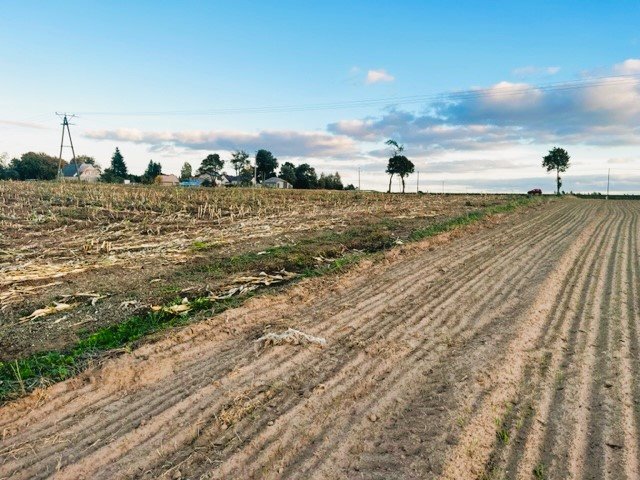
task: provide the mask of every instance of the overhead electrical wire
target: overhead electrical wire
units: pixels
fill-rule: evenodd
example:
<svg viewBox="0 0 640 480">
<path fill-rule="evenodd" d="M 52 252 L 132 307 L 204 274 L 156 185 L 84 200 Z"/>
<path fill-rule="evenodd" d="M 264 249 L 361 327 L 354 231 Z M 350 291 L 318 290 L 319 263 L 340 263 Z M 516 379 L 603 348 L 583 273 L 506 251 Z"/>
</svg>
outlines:
<svg viewBox="0 0 640 480">
<path fill-rule="evenodd" d="M 365 107 L 422 103 L 439 101 L 444 102 L 452 102 L 470 99 L 483 98 L 518 96 L 530 93 L 547 92 L 558 92 L 606 86 L 634 83 L 640 80 L 640 74 L 632 74 L 602 77 L 594 77 L 584 80 L 569 82 L 560 82 L 520 87 L 513 83 L 507 88 L 490 87 L 434 94 L 388 97 L 382 98 L 311 104 L 226 108 L 199 110 L 147 111 L 95 111 L 77 112 L 78 115 L 91 116 L 210 116 L 218 115 L 241 114 L 290 113 L 312 111 L 361 108 Z"/>
</svg>

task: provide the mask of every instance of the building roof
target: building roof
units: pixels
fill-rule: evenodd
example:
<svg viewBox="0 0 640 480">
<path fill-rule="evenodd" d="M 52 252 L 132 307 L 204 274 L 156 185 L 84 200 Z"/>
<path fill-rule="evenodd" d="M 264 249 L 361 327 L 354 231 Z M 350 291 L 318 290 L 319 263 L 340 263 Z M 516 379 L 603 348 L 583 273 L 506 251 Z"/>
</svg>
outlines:
<svg viewBox="0 0 640 480">
<path fill-rule="evenodd" d="M 190 179 L 181 181 L 180 184 L 182 186 L 201 186 L 204 181 L 204 179 L 198 178 L 192 178 Z"/>
<path fill-rule="evenodd" d="M 291 184 L 289 182 L 285 180 L 278 177 L 270 177 L 270 178 L 264 181 L 263 184 L 267 183 L 271 184 L 271 183 L 275 184 L 276 183 L 283 182 L 287 184 Z"/>
<path fill-rule="evenodd" d="M 177 176 L 173 174 L 162 174 L 157 176 L 155 180 L 157 181 L 164 182 L 178 182 L 179 180 Z"/>
<path fill-rule="evenodd" d="M 76 176 L 76 164 L 72 162 L 71 164 L 65 165 L 62 169 L 62 173 L 64 177 L 72 177 Z M 82 163 L 77 166 L 78 170 L 78 173 L 82 174 L 86 169 L 91 168 L 95 168 L 95 166 L 87 163 Z"/>
<path fill-rule="evenodd" d="M 225 174 L 222 176 L 226 178 L 228 182 L 232 183 L 234 182 L 238 182 L 242 179 L 241 178 L 240 176 L 236 176 Z"/>
</svg>

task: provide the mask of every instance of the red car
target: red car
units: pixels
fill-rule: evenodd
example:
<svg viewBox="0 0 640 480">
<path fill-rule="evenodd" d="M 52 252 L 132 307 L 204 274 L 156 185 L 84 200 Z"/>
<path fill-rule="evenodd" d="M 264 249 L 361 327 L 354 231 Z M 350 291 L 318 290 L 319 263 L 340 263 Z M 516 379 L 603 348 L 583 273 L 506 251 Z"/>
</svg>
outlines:
<svg viewBox="0 0 640 480">
<path fill-rule="evenodd" d="M 530 190 L 527 192 L 529 196 L 530 195 L 542 195 L 542 190 L 538 188 L 537 188 Z"/>
</svg>

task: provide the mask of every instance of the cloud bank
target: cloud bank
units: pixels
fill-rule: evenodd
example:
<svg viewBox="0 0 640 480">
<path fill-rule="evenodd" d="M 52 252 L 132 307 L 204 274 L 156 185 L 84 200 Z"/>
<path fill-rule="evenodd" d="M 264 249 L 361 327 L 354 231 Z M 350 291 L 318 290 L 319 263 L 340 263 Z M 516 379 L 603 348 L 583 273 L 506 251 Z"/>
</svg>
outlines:
<svg viewBox="0 0 640 480">
<path fill-rule="evenodd" d="M 428 105 L 419 113 L 397 108 L 389 109 L 379 116 L 344 120 L 329 124 L 327 128 L 329 132 L 365 142 L 377 142 L 392 137 L 421 150 L 469 150 L 502 148 L 508 145 L 529 144 L 552 144 L 556 143 L 607 146 L 640 145 L 640 77 L 618 77 L 612 76 L 580 85 L 570 83 L 552 88 L 538 87 L 525 83 L 500 82 L 486 89 L 475 89 L 457 94 L 452 94 Z M 631 71 L 640 65 L 640 60 L 629 59 L 613 69 Z"/>
<path fill-rule="evenodd" d="M 170 151 L 176 147 L 194 150 L 230 150 L 241 149 L 253 151 L 263 148 L 271 150 L 277 155 L 281 156 L 306 157 L 342 157 L 350 155 L 355 155 L 357 151 L 355 141 L 347 136 L 330 134 L 323 132 L 278 131 L 245 132 L 239 131 L 195 131 L 173 132 L 151 132 L 134 129 L 117 129 L 115 130 L 98 130 L 86 132 L 85 136 L 93 139 L 104 140 L 123 141 L 150 145 L 151 151 Z"/>
</svg>

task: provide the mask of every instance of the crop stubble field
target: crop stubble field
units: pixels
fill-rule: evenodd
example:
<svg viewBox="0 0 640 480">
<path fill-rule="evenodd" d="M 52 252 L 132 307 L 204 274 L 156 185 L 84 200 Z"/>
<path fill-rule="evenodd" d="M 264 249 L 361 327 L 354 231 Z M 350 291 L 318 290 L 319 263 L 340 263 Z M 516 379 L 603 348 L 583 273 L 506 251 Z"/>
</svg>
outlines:
<svg viewBox="0 0 640 480">
<path fill-rule="evenodd" d="M 238 276 L 276 273 L 283 268 L 298 273 L 349 254 L 386 248 L 418 229 L 487 207 L 503 205 L 513 200 L 507 196 L 450 197 L 385 195 L 373 193 L 312 191 L 265 191 L 249 189 L 188 189 L 42 183 L 3 183 L 0 191 L 0 362 L 30 353 L 63 348 L 88 332 L 113 324 L 152 305 L 164 305 L 180 299 L 223 289 Z M 27 318 L 38 310 L 55 307 L 57 303 L 70 306 L 56 315 L 49 314 L 33 319 Z"/>
<path fill-rule="evenodd" d="M 569 198 L 487 221 L 480 227 L 457 230 L 390 250 L 339 275 L 311 277 L 271 295 L 254 298 L 237 307 L 175 331 L 67 380 L 0 407 L 0 478 L 262 478 L 637 478 L 639 455 L 638 271 L 639 267 L 638 204 L 630 201 L 581 200 Z M 280 332 L 290 327 L 326 339 L 326 346 L 288 344 L 262 347 L 255 341 L 267 332 Z M 419 219 L 438 211 L 433 197 L 425 197 Z M 440 200 L 465 203 L 479 200 L 447 197 Z"/>
</svg>

